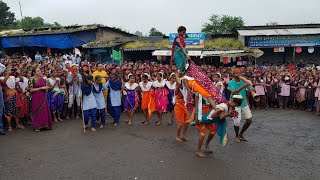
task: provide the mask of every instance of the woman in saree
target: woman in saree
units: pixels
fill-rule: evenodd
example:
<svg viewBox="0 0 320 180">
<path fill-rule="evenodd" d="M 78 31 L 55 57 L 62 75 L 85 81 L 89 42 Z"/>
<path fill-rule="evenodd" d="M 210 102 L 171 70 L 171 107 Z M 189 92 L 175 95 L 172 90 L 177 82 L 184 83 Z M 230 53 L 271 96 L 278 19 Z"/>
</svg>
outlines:
<svg viewBox="0 0 320 180">
<path fill-rule="evenodd" d="M 156 78 L 157 79 L 153 82 L 153 86 L 155 89 L 155 100 L 157 113 L 159 118 L 157 122 L 154 122 L 158 125 L 160 125 L 162 121 L 162 115 L 165 111 L 166 113 L 167 106 L 169 102 L 168 101 L 168 96 L 169 92 L 168 91 L 165 87 L 166 83 L 166 80 L 163 79 L 163 74 L 162 72 L 158 72 Z"/>
<path fill-rule="evenodd" d="M 20 129 L 24 129 L 24 127 L 19 117 L 19 107 L 17 107 L 17 100 L 16 102 L 17 94 L 17 90 L 16 90 L 18 83 L 22 78 L 20 74 L 16 69 L 12 68 L 13 69 L 9 68 L 4 72 L 4 76 L 2 79 L 2 85 L 4 93 L 3 97 L 5 106 L 4 112 L 4 116 L 6 119 L 8 123 L 8 131 L 11 132 L 12 130 L 11 122 L 12 118 L 14 118 L 16 123 L 16 128 Z M 17 78 L 18 74 L 21 77 Z"/>
<path fill-rule="evenodd" d="M 178 36 L 176 36 L 173 42 L 172 47 L 171 61 L 175 60 L 174 61 L 178 71 L 181 72 L 185 72 L 187 60 L 191 60 L 186 49 L 186 44 L 184 39 L 188 37 L 186 33 L 186 29 L 184 26 L 180 26 L 178 29 Z"/>
<path fill-rule="evenodd" d="M 145 73 L 140 77 L 142 78 L 142 82 L 139 83 L 139 86 L 141 90 L 142 98 L 141 109 L 143 110 L 144 114 L 144 121 L 141 123 L 144 123 L 146 126 L 149 122 L 149 120 L 152 114 L 155 109 L 154 91 L 152 88 L 153 83 L 149 81 L 150 77 L 149 74 Z"/>
<path fill-rule="evenodd" d="M 124 96 L 125 94 L 124 108 L 127 113 L 128 117 L 128 120 L 127 122 L 130 126 L 132 123 L 133 115 L 139 104 L 139 97 L 137 93 L 137 90 L 139 85 L 136 83 L 135 82 L 135 78 L 133 74 L 129 74 L 127 78 L 129 81 L 125 83 L 125 87 Z"/>
<path fill-rule="evenodd" d="M 48 129 L 52 129 L 51 128 L 53 124 L 50 109 L 49 104 L 47 101 L 46 95 L 46 91 L 50 89 L 50 87 L 46 86 L 46 81 L 43 79 L 42 74 L 40 68 L 36 68 L 32 70 L 32 73 L 33 77 L 29 80 L 29 87 L 32 99 L 32 113 L 31 111 L 32 125 L 33 129 L 37 132 L 44 128 Z"/>
</svg>

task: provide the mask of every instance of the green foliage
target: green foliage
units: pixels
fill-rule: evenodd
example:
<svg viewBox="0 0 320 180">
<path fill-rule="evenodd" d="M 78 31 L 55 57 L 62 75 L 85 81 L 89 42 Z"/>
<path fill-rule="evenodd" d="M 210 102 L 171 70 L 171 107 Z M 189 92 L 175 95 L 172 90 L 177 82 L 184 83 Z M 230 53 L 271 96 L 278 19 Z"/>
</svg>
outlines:
<svg viewBox="0 0 320 180">
<path fill-rule="evenodd" d="M 216 50 L 236 50 L 243 49 L 243 43 L 235 39 L 231 38 L 216 38 L 218 39 L 208 40 L 205 43 L 205 49 Z"/>
<path fill-rule="evenodd" d="M 157 28 L 151 28 L 150 32 L 149 33 L 149 37 L 154 36 L 165 36 L 165 34 L 164 34 L 156 29 Z"/>
<path fill-rule="evenodd" d="M 124 48 L 127 49 L 137 49 L 142 48 L 153 47 L 159 49 L 164 49 L 171 48 L 171 45 L 168 44 L 168 40 L 162 40 L 164 41 L 153 43 L 141 41 L 137 41 L 128 43 L 124 45 Z"/>
<path fill-rule="evenodd" d="M 11 12 L 10 9 L 5 2 L 1 1 L 0 2 L 0 30 L 8 29 L 11 28 L 15 26 L 15 17 L 14 13 Z"/>
<path fill-rule="evenodd" d="M 242 18 L 243 17 L 235 17 L 227 15 L 215 15 L 215 14 L 210 17 L 209 22 L 204 24 L 203 27 L 202 32 L 204 32 L 214 34 L 228 34 L 232 33 L 232 30 L 237 27 L 241 27 L 244 26 L 244 22 Z"/>
</svg>

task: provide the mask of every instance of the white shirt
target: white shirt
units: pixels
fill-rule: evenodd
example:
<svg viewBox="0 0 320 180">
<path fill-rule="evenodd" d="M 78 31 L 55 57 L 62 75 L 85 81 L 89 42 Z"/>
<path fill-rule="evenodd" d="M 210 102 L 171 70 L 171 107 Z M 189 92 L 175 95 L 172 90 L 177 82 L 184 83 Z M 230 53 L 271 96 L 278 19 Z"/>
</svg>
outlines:
<svg viewBox="0 0 320 180">
<path fill-rule="evenodd" d="M 50 78 L 48 80 L 51 86 L 52 86 L 56 83 L 56 79 L 57 79 L 60 81 L 60 78 L 58 78 L 54 79 Z M 60 89 L 58 83 L 54 86 L 53 90 L 56 91 L 60 91 Z"/>
<path fill-rule="evenodd" d="M 102 109 L 106 108 L 106 105 L 103 93 L 103 91 L 99 92 L 101 93 L 93 93 L 94 96 L 97 104 L 97 109 Z M 99 86 L 94 85 L 94 88 L 97 90 L 99 90 Z M 105 90 L 108 89 L 103 86 L 102 90 Z"/>
<path fill-rule="evenodd" d="M 84 112 L 86 110 L 94 109 L 97 108 L 97 104 L 95 98 L 93 94 L 93 92 L 91 92 L 88 96 L 84 95 L 83 96 L 83 108 Z"/>
</svg>

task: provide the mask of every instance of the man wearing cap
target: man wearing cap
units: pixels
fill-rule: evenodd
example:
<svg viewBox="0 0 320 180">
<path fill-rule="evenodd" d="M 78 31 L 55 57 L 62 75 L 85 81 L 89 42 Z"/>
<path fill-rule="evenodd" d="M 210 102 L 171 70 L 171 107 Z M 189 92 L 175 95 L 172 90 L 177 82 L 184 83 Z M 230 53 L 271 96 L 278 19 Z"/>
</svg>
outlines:
<svg viewBox="0 0 320 180">
<path fill-rule="evenodd" d="M 245 97 L 246 97 L 246 88 L 252 85 L 247 81 L 247 79 L 241 76 L 241 69 L 237 68 L 233 69 L 233 74 L 234 78 L 228 83 L 228 88 L 231 92 L 231 97 L 236 94 L 238 94 L 242 96 L 243 97 L 243 101 L 241 105 L 240 106 L 235 108 L 238 113 L 238 117 L 234 118 L 233 117 L 234 124 L 234 128 L 236 136 L 235 141 L 236 142 L 246 141 L 246 140 L 243 135 L 250 125 L 252 121 L 252 116 L 251 111 L 248 105 L 248 103 Z M 241 130 L 240 135 L 239 132 L 239 128 L 242 115 L 244 117 L 246 121 Z"/>
</svg>

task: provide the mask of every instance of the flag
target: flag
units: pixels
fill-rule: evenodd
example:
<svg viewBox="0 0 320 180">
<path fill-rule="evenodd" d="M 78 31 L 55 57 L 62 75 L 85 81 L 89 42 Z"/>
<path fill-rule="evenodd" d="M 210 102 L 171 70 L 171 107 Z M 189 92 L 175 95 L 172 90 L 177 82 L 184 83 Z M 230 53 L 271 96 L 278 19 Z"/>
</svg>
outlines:
<svg viewBox="0 0 320 180">
<path fill-rule="evenodd" d="M 112 56 L 115 61 L 121 61 L 122 59 L 122 55 L 120 51 L 113 50 Z"/>
</svg>

